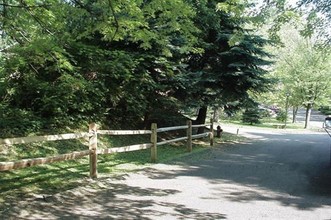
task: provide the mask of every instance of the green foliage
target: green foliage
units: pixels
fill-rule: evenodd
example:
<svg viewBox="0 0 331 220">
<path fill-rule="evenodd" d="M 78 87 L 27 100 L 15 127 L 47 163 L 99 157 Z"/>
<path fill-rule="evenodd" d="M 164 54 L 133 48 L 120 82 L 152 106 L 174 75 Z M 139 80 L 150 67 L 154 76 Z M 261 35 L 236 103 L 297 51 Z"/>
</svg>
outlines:
<svg viewBox="0 0 331 220">
<path fill-rule="evenodd" d="M 270 105 L 276 105 L 283 108 L 289 107 L 298 108 L 303 107 L 311 109 L 313 106 L 329 105 L 329 98 L 331 94 L 329 76 L 330 63 L 331 59 L 328 47 L 327 46 L 321 47 L 320 45 L 321 41 L 315 38 L 305 38 L 301 36 L 299 28 L 294 26 L 285 25 L 281 30 L 279 35 L 284 43 L 282 47 L 275 47 L 271 48 L 277 59 L 274 66 L 274 71 L 272 74 L 279 80 L 272 92 L 265 97 L 258 97 L 260 102 Z"/>
<path fill-rule="evenodd" d="M 243 28 L 246 19 L 243 13 L 248 5 L 237 0 L 217 1 L 152 0 L 148 1 L 100 1 L 44 1 L 30 0 L 9 3 L 1 8 L 3 15 L 0 19 L 3 30 L 3 40 L 7 49 L 1 52 L 0 87 L 0 98 L 4 103 L 1 117 L 8 134 L 22 134 L 44 129 L 52 129 L 69 127 L 73 128 L 91 121 L 97 121 L 117 128 L 143 126 L 152 120 L 165 121 L 158 113 L 164 111 L 178 112 L 183 104 L 197 105 L 209 105 L 216 101 L 217 105 L 230 106 L 229 102 L 243 103 L 249 96 L 248 91 L 264 91 L 268 82 L 265 78 L 266 72 L 262 67 L 269 64 L 264 58 L 269 56 L 262 48 L 269 42 Z M 21 126 L 9 123 L 10 117 L 3 112 L 17 112 L 27 116 L 26 120 L 32 122 Z"/>
<path fill-rule="evenodd" d="M 271 117 L 271 115 L 270 111 L 269 111 L 266 109 L 259 109 L 260 115 L 262 118 L 267 118 Z"/>
<path fill-rule="evenodd" d="M 326 115 L 331 115 L 331 106 L 323 106 L 319 108 L 319 111 L 322 111 L 320 112 Z"/>
<path fill-rule="evenodd" d="M 6 109 L 18 109 L 31 113 L 31 118 L 35 117 L 40 119 L 37 127 L 29 129 L 54 128 L 68 126 L 72 127 L 83 122 L 94 121 L 105 121 L 115 126 L 119 126 L 124 123 L 129 123 L 132 127 L 139 124 L 142 118 L 153 109 L 161 108 L 167 103 L 173 108 L 175 100 L 171 96 L 173 78 L 176 73 L 176 66 L 180 62 L 179 58 L 190 51 L 197 50 L 195 46 L 197 29 L 191 19 L 195 14 L 193 8 L 184 1 L 165 1 L 155 0 L 147 2 L 137 1 L 130 2 L 118 1 L 53 1 L 41 2 L 32 0 L 26 5 L 21 1 L 5 7 L 6 12 L 1 20 L 6 38 L 15 43 L 6 52 L 6 59 L 2 58 L 5 67 L 1 72 L 1 86 L 0 96 L 7 102 Z M 8 130 L 15 128 L 9 125 Z M 23 134 L 25 129 L 21 127 Z"/>
<path fill-rule="evenodd" d="M 311 41 L 299 37 L 294 39 L 291 45 L 279 51 L 279 58 L 275 70 L 283 84 L 283 91 L 289 93 L 289 101 L 292 106 L 303 106 L 314 105 L 325 102 L 329 98 L 331 93 L 329 77 L 329 70 L 331 66 L 331 58 L 330 54 L 326 48 L 320 48 Z M 291 42 L 290 38 L 288 41 Z"/>
<path fill-rule="evenodd" d="M 320 39 L 325 40 L 329 45 L 331 38 L 330 33 L 329 26 L 331 19 L 331 6 L 329 0 L 300 0 L 298 5 L 306 11 L 308 7 L 309 13 L 307 17 L 307 23 L 305 29 L 301 32 L 303 36 L 309 36 L 307 37 L 315 36 L 317 35 Z"/>
<path fill-rule="evenodd" d="M 263 48 L 271 42 L 260 36 L 254 34 L 249 30 L 243 28 L 248 21 L 242 12 L 247 5 L 239 3 L 241 1 L 225 1 L 219 4 L 215 1 L 211 1 L 206 4 L 197 4 L 198 13 L 195 19 L 196 26 L 202 30 L 200 34 L 200 44 L 204 50 L 201 54 L 192 54 L 187 61 L 188 65 L 187 69 L 188 73 L 184 75 L 180 80 L 185 91 L 178 90 L 179 98 L 190 104 L 201 106 L 208 105 L 213 105 L 223 107 L 228 109 L 232 108 L 237 110 L 245 105 L 246 101 L 250 99 L 250 92 L 262 92 L 267 91 L 271 81 L 266 78 L 267 72 L 263 67 L 272 64 L 268 59 L 270 56 Z M 213 12 L 215 7 L 218 7 L 217 13 Z"/>
<path fill-rule="evenodd" d="M 256 16 L 250 20 L 259 27 L 263 25 L 267 24 L 268 28 L 269 37 L 277 42 L 282 43 L 279 33 L 284 25 L 290 25 L 294 27 L 299 27 L 301 35 L 307 38 L 315 38 L 325 42 L 327 46 L 330 41 L 330 36 L 329 25 L 331 17 L 331 8 L 328 0 L 301 0 L 297 1 L 283 0 L 266 0 L 262 1 L 252 1 L 258 3 L 259 8 L 254 11 Z"/>
<path fill-rule="evenodd" d="M 278 112 L 276 117 L 276 121 L 277 120 L 281 122 L 285 122 L 287 119 L 286 111 L 282 110 Z"/>
<path fill-rule="evenodd" d="M 242 117 L 242 121 L 245 123 L 249 123 L 251 125 L 256 124 L 260 124 L 261 122 L 260 123 L 261 116 L 260 112 L 258 108 L 250 108 L 246 109 L 243 113 Z"/>
<path fill-rule="evenodd" d="M 34 115 L 33 112 L 25 110 L 9 108 L 6 105 L 0 104 L 0 113 L 1 117 L 0 124 L 0 138 L 5 138 L 12 137 L 16 135 L 21 136 L 25 136 L 30 133 L 40 130 L 42 126 L 40 120 L 41 122 L 41 119 Z"/>
</svg>

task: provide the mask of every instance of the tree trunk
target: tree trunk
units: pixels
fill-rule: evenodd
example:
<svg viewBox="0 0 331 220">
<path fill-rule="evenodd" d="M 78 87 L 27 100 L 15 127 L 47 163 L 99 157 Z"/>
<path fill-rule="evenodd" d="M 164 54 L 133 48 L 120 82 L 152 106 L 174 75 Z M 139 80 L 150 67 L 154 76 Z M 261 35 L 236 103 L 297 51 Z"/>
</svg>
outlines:
<svg viewBox="0 0 331 220">
<path fill-rule="evenodd" d="M 205 124 L 205 122 L 207 115 L 207 106 L 204 106 L 200 108 L 198 114 L 197 118 L 194 122 L 194 124 Z M 198 130 L 198 134 L 204 133 L 204 127 L 199 127 Z"/>
<path fill-rule="evenodd" d="M 213 120 L 215 122 L 219 122 L 219 118 L 220 114 L 219 115 L 220 111 L 220 108 L 218 107 L 214 107 Z"/>
<path fill-rule="evenodd" d="M 306 107 L 306 111 L 305 124 L 304 128 L 306 129 L 309 128 L 310 122 L 311 112 L 312 108 L 312 104 L 308 104 Z"/>
<path fill-rule="evenodd" d="M 151 122 L 149 121 L 150 113 L 149 111 L 146 111 L 144 115 L 143 123 L 144 129 L 149 129 L 151 125 Z"/>
<path fill-rule="evenodd" d="M 298 107 L 297 106 L 293 106 L 293 112 L 292 123 L 295 123 L 296 122 L 296 118 L 298 110 Z"/>
</svg>

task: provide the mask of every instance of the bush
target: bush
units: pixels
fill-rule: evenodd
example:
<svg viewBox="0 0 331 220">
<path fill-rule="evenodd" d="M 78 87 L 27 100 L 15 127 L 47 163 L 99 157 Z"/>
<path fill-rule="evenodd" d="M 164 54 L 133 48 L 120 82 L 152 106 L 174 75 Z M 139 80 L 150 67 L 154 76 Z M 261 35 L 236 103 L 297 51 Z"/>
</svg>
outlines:
<svg viewBox="0 0 331 220">
<path fill-rule="evenodd" d="M 271 116 L 271 114 L 269 110 L 267 109 L 259 109 L 260 115 L 262 117 L 266 118 L 270 118 Z"/>
<path fill-rule="evenodd" d="M 261 116 L 260 111 L 256 108 L 248 108 L 250 109 L 246 109 L 242 116 L 242 120 L 244 123 L 248 123 L 252 125 L 255 124 L 260 124 L 261 122 L 260 123 Z"/>
<path fill-rule="evenodd" d="M 239 112 L 236 112 L 231 115 L 227 115 L 228 118 L 233 121 L 238 121 L 242 120 L 243 116 L 243 112 L 241 111 L 237 111 Z"/>
<path fill-rule="evenodd" d="M 323 106 L 318 109 L 322 112 L 320 113 L 322 113 L 326 115 L 331 115 L 331 107 L 329 106 Z"/>
<path fill-rule="evenodd" d="M 282 110 L 278 112 L 276 117 L 276 121 L 277 120 L 281 122 L 285 122 L 287 118 L 286 115 L 286 111 Z"/>
<path fill-rule="evenodd" d="M 42 126 L 42 123 L 40 118 L 35 116 L 32 112 L 26 110 L 14 109 L 10 109 L 3 105 L 0 105 L 0 137 L 5 138 L 16 136 L 26 136 L 27 134 L 35 132 L 40 130 Z"/>
</svg>

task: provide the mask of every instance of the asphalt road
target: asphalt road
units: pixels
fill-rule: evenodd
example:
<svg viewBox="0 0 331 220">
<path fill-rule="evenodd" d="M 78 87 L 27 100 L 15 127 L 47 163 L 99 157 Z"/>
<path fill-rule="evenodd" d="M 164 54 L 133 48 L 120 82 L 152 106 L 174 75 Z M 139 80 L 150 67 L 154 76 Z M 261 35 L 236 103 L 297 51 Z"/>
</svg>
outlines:
<svg viewBox="0 0 331 220">
<path fill-rule="evenodd" d="M 311 114 L 309 127 L 312 128 L 319 128 L 323 127 L 323 124 L 326 117 L 326 115 L 320 114 L 322 113 L 316 110 L 312 110 Z M 305 119 L 305 113 L 306 115 L 305 109 L 299 109 L 296 117 L 297 123 L 302 124 L 303 128 L 304 127 Z M 291 114 L 293 113 L 289 112 L 289 119 L 293 119 Z"/>
<path fill-rule="evenodd" d="M 254 130 L 241 128 L 239 134 L 250 138 L 243 143 L 236 143 L 218 146 L 199 155 L 190 155 L 181 160 L 176 161 L 169 164 L 157 164 L 139 171 L 114 178 L 101 178 L 96 181 L 90 181 L 86 186 L 44 198 L 36 196 L 28 201 L 22 201 L 6 212 L 2 217 L 6 219 L 122 219 L 237 219 L 331 219 L 331 183 L 330 150 L 331 139 L 325 132 L 320 132 L 281 130 Z M 235 132 L 234 128 L 224 126 L 224 131 Z"/>
</svg>

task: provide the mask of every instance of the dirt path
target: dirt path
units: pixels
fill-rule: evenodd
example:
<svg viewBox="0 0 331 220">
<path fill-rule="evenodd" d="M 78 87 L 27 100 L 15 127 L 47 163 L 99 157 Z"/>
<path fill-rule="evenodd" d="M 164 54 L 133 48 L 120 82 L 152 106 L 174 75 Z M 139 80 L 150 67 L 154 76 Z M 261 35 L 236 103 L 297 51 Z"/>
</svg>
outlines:
<svg viewBox="0 0 331 220">
<path fill-rule="evenodd" d="M 20 203 L 4 214 L 3 219 L 110 219 L 255 219 L 331 219 L 331 171 L 329 163 L 330 138 L 324 133 L 320 133 L 268 130 L 249 130 L 241 129 L 240 134 L 251 138 L 249 142 L 216 147 L 199 155 L 191 155 L 170 164 L 157 164 L 137 172 L 110 179 L 106 178 L 89 182 L 87 186 L 44 198 L 38 197 Z"/>
</svg>

